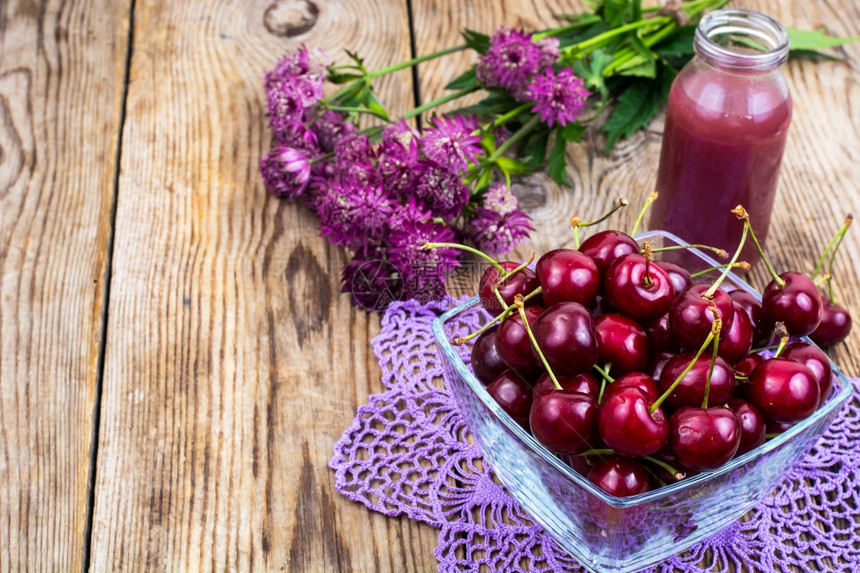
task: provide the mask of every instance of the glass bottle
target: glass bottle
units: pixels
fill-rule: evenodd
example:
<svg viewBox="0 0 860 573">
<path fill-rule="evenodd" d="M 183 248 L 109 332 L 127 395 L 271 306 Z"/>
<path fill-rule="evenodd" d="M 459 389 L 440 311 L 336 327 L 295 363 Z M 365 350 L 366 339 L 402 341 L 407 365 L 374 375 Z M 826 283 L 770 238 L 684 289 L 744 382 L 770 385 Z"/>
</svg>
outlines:
<svg viewBox="0 0 860 573">
<path fill-rule="evenodd" d="M 671 88 L 656 187 L 661 197 L 652 207 L 650 228 L 670 231 L 688 242 L 709 244 L 732 252 L 737 248 L 743 225 L 728 211 L 741 203 L 747 210 L 754 230 L 762 243 L 766 239 L 792 110 L 790 94 L 781 70 L 788 57 L 789 43 L 787 32 L 776 20 L 758 12 L 732 9 L 714 11 L 701 19 L 694 37 L 695 56 L 677 76 Z M 747 242 L 740 258 L 754 264 L 759 258 L 752 241 Z"/>
</svg>

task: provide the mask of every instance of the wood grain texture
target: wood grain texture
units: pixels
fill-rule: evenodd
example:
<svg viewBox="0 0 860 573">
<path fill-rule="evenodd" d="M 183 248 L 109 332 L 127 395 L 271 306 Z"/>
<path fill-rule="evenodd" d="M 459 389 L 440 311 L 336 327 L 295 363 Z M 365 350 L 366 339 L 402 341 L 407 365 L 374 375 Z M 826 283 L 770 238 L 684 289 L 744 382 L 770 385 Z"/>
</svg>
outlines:
<svg viewBox="0 0 860 573">
<path fill-rule="evenodd" d="M 380 374 L 369 345 L 379 320 L 353 308 L 340 292 L 339 273 L 346 255 L 319 238 L 313 216 L 304 208 L 265 196 L 256 167 L 269 145 L 262 80 L 264 71 L 301 41 L 342 58 L 341 48 L 355 49 L 375 68 L 410 57 L 406 5 L 400 0 L 158 2 L 138 0 L 135 7 L 133 48 L 119 193 L 98 461 L 92 556 L 92 570 L 144 570 L 426 571 L 434 568 L 435 531 L 404 519 L 388 519 L 338 496 L 327 464 L 333 445 L 370 393 L 381 391 Z M 380 83 L 380 98 L 401 114 L 412 102 L 412 87 L 408 70 Z"/>
<path fill-rule="evenodd" d="M 0 3 L 0 571 L 39 570 L 74 571 L 83 567 L 90 455 L 109 237 L 128 25 L 128 4 L 95 0 L 39 3 L 26 1 Z"/>
</svg>

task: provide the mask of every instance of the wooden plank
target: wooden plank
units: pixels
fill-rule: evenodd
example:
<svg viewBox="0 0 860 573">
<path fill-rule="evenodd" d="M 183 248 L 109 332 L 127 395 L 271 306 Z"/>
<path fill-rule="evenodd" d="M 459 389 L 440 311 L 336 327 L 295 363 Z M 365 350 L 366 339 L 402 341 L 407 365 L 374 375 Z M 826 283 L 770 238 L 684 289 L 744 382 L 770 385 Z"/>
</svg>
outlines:
<svg viewBox="0 0 860 573">
<path fill-rule="evenodd" d="M 73 571 L 83 568 L 89 470 L 110 225 L 128 29 L 128 3 L 95 0 L 41 3 L 18 1 L 0 3 L 0 277 L 0 571 L 35 570 Z"/>
<path fill-rule="evenodd" d="M 134 41 L 119 193 L 99 448 L 92 554 L 92 570 L 151 570 L 426 571 L 435 567 L 436 531 L 403 519 L 389 519 L 339 497 L 327 466 L 333 445 L 370 393 L 381 391 L 380 374 L 368 344 L 378 329 L 378 319 L 351 308 L 338 283 L 345 253 L 319 238 L 313 217 L 303 205 L 291 205 L 266 196 L 256 167 L 269 145 L 262 77 L 280 55 L 303 42 L 341 57 L 344 46 L 357 51 L 375 68 L 409 58 L 407 15 L 403 0 L 348 0 L 250 3 L 243 1 L 160 2 L 140 0 L 136 3 Z M 408 70 L 380 83 L 380 97 L 401 114 L 413 100 Z"/>
</svg>

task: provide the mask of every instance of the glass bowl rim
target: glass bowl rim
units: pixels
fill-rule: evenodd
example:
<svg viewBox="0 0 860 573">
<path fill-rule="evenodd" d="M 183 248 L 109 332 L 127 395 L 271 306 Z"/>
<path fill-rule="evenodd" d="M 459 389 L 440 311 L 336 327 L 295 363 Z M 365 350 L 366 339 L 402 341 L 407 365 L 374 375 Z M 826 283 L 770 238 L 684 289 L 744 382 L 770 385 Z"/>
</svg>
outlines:
<svg viewBox="0 0 860 573">
<path fill-rule="evenodd" d="M 708 482 L 749 463 L 778 448 L 845 404 L 853 393 L 852 385 L 838 366 L 828 357 L 836 380 L 828 401 L 808 417 L 794 425 L 784 432 L 739 457 L 734 458 L 716 470 L 706 471 L 672 484 L 629 497 L 619 497 L 608 494 L 566 464 L 511 418 L 492 397 L 455 350 L 444 331 L 444 323 L 479 304 L 479 297 L 475 296 L 442 314 L 433 320 L 431 329 L 437 344 L 447 359 L 473 392 L 498 420 L 525 445 L 569 480 L 614 508 L 626 508 L 667 498 Z M 689 244 L 671 233 L 663 231 L 649 231 L 635 236 L 636 241 L 656 237 L 662 237 L 681 245 Z M 743 289 L 760 300 L 762 295 L 734 273 L 729 273 L 728 277 L 735 287 Z M 720 263 L 698 249 L 689 249 L 714 267 Z M 817 347 L 807 336 L 800 339 Z"/>
</svg>

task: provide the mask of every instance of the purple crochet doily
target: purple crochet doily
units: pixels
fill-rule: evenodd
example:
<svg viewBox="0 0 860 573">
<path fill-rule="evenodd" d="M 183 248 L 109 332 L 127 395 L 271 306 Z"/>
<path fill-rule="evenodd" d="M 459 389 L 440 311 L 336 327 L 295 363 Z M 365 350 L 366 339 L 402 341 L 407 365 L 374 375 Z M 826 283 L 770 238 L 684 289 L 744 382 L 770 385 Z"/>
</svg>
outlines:
<svg viewBox="0 0 860 573">
<path fill-rule="evenodd" d="M 334 447 L 334 455 L 329 464 L 336 473 L 336 489 L 346 497 L 389 516 L 403 515 L 441 529 L 435 554 L 441 571 L 485 570 L 502 572 L 583 570 L 519 506 L 492 475 L 471 439 L 452 396 L 443 388 L 441 364 L 430 328 L 433 320 L 456 301 L 450 300 L 422 305 L 413 301 L 393 303 L 383 317 L 381 333 L 372 343 L 383 373 L 384 393 L 370 396 L 368 404 L 359 408 L 354 421 Z M 783 483 L 745 518 L 684 553 L 652 569 L 656 571 L 701 571 L 704 566 L 714 571 L 835 571 L 860 571 L 860 487 L 860 405 L 855 399 L 840 415 L 827 434 Z"/>
</svg>

